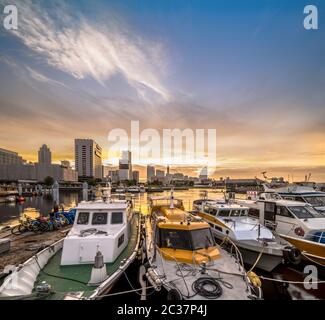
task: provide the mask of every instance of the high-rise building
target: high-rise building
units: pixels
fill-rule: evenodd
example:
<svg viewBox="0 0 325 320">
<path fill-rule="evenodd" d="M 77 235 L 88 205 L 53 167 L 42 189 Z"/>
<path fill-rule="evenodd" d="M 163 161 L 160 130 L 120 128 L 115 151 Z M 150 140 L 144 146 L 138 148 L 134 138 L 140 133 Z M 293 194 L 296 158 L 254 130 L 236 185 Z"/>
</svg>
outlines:
<svg viewBox="0 0 325 320">
<path fill-rule="evenodd" d="M 139 171 L 133 171 L 132 174 L 132 179 L 138 183 L 139 181 Z"/>
<path fill-rule="evenodd" d="M 150 165 L 148 165 L 147 168 L 147 182 L 151 182 L 152 180 L 155 176 L 155 167 Z"/>
<path fill-rule="evenodd" d="M 0 165 L 5 164 L 3 165 L 10 164 L 21 164 L 25 161 L 17 154 L 19 153 L 15 152 L 0 148 Z"/>
<path fill-rule="evenodd" d="M 90 139 L 75 139 L 75 166 L 80 180 L 94 179 L 102 179 L 102 149 L 94 140 Z"/>
<path fill-rule="evenodd" d="M 43 144 L 41 148 L 39 149 L 38 154 L 38 162 L 39 164 L 50 165 L 52 163 L 51 152 L 47 145 Z"/>
<path fill-rule="evenodd" d="M 133 179 L 132 178 L 132 169 L 131 156 L 131 152 L 129 151 L 123 151 L 122 153 L 122 157 L 119 161 L 119 177 L 120 181 L 129 180 Z"/>
</svg>

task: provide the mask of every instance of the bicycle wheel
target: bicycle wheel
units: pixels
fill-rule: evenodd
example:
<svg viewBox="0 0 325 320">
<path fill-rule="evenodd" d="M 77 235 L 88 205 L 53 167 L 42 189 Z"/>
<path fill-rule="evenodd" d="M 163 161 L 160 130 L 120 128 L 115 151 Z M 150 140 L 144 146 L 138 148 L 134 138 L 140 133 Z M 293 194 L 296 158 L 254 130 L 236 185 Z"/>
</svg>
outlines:
<svg viewBox="0 0 325 320">
<path fill-rule="evenodd" d="M 20 233 L 24 233 L 24 232 L 28 231 L 28 228 L 24 225 L 22 224 L 18 226 L 18 229 Z"/>
<path fill-rule="evenodd" d="M 63 227 L 60 221 L 53 221 L 53 228 L 56 230 L 58 230 L 62 228 Z"/>
<path fill-rule="evenodd" d="M 15 226 L 11 229 L 11 233 L 14 235 L 20 235 L 21 233 L 19 230 L 19 226 L 21 225 L 17 225 Z"/>
<path fill-rule="evenodd" d="M 40 226 L 40 230 L 42 233 L 45 232 L 49 231 L 49 224 L 46 222 L 41 222 L 39 228 Z"/>
<path fill-rule="evenodd" d="M 37 233 L 41 231 L 40 228 L 40 223 L 36 221 L 32 223 L 31 228 L 34 233 Z"/>
</svg>

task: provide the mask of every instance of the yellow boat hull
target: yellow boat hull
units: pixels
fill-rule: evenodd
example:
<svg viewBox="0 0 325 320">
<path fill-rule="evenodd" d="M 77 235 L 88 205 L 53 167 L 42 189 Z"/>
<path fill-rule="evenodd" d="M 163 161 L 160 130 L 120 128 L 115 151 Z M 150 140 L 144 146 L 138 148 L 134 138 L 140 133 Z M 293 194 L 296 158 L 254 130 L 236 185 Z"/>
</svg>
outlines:
<svg viewBox="0 0 325 320">
<path fill-rule="evenodd" d="M 284 235 L 281 234 L 280 236 L 287 241 L 293 245 L 302 252 L 303 255 L 307 257 L 307 260 L 311 260 L 321 264 L 325 266 L 325 244 L 311 241 L 301 238 L 297 238 Z"/>
</svg>

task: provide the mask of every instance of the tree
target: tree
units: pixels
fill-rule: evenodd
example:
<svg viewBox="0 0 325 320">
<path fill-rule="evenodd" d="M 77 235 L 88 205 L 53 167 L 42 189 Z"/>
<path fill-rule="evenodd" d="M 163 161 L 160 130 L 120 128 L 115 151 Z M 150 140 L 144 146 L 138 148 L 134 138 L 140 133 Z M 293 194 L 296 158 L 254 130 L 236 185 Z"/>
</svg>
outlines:
<svg viewBox="0 0 325 320">
<path fill-rule="evenodd" d="M 54 184 L 54 180 L 51 176 L 47 176 L 44 180 L 44 184 L 47 186 L 52 186 Z"/>
</svg>

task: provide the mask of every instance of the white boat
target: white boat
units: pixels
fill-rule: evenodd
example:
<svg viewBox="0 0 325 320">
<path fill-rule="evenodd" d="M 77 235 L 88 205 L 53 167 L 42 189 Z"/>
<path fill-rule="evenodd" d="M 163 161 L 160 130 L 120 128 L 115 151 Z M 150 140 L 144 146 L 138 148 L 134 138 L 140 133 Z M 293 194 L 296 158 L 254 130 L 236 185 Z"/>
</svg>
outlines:
<svg viewBox="0 0 325 320">
<path fill-rule="evenodd" d="M 115 190 L 116 193 L 125 193 L 125 188 L 123 187 L 117 187 Z"/>
<path fill-rule="evenodd" d="M 93 299 L 99 299 L 108 292 L 137 256 L 140 242 L 141 231 L 140 214 L 134 212 L 130 203 L 123 200 L 114 200 L 108 195 L 105 201 L 98 198 L 94 201 L 79 203 L 76 208 L 76 217 L 72 228 L 66 237 L 43 250 L 21 265 L 15 268 L 11 274 L 4 280 L 0 288 L 0 299 L 23 299 L 23 298 L 66 300 Z"/>
<path fill-rule="evenodd" d="M 266 192 L 273 192 L 278 194 L 284 199 L 303 202 L 307 203 L 314 207 L 318 211 L 325 215 L 325 192 L 319 191 L 311 187 L 302 186 L 296 185 L 290 185 L 280 188 L 268 188 L 267 186 L 263 186 Z"/>
<path fill-rule="evenodd" d="M 14 196 L 8 196 L 5 198 L 6 202 L 16 202 L 16 197 Z"/>
<path fill-rule="evenodd" d="M 279 237 L 275 237 L 271 230 L 260 224 L 259 219 L 248 215 L 249 207 L 236 203 L 235 201 L 222 199 L 218 200 L 212 200 L 200 199 L 193 202 L 193 208 L 198 216 L 202 217 L 205 221 L 209 223 L 212 229 L 214 236 L 220 241 L 225 242 L 228 237 L 237 245 L 241 252 L 245 263 L 252 265 L 269 272 L 286 260 L 288 256 L 295 256 L 293 247 Z M 299 261 L 297 256 L 297 262 Z"/>
<path fill-rule="evenodd" d="M 250 212 L 258 217 L 261 223 L 275 231 L 280 236 L 298 249 L 299 249 L 304 258 L 320 264 L 325 265 L 325 217 L 311 206 L 307 203 L 283 199 L 279 194 L 272 192 L 265 192 L 258 195 L 256 199 L 252 198 L 249 200 L 237 200 L 242 204 L 250 208 Z"/>
<path fill-rule="evenodd" d="M 127 192 L 132 193 L 139 193 L 140 192 L 140 188 L 137 186 L 131 186 L 127 188 Z"/>
<path fill-rule="evenodd" d="M 243 300 L 261 298 L 261 288 L 254 287 L 241 262 L 238 251 L 236 251 L 237 259 L 215 243 L 210 226 L 199 217 L 194 216 L 184 211 L 181 199 L 174 199 L 172 194 L 170 197 L 153 197 L 149 198 L 150 208 L 150 213 L 145 222 L 145 250 L 147 254 L 146 275 L 149 282 L 159 291 L 163 286 L 168 292 L 167 300 L 203 300 L 207 299 L 234 300 Z"/>
</svg>

